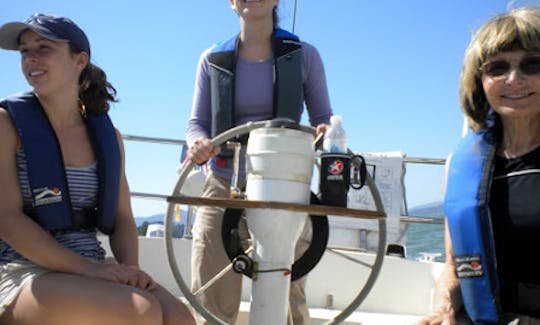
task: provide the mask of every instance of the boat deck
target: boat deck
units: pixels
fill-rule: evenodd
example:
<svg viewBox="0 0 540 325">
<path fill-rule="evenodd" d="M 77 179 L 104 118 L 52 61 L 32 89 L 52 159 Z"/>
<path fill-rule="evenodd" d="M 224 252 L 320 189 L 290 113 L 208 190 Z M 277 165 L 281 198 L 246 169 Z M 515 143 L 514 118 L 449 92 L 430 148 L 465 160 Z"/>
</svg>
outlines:
<svg viewBox="0 0 540 325">
<path fill-rule="evenodd" d="M 422 319 L 423 315 L 392 314 L 388 313 L 358 312 L 354 312 L 343 322 L 339 323 L 345 325 L 416 325 Z M 340 310 L 333 310 L 318 308 L 310 308 L 310 316 L 311 318 L 310 325 L 320 325 L 326 323 L 340 312 Z M 240 308 L 239 316 L 235 325 L 247 325 L 249 318 L 249 303 L 245 302 L 242 302 Z"/>
<path fill-rule="evenodd" d="M 343 324 L 383 325 L 390 324 L 408 325 L 415 324 L 425 315 L 430 312 L 433 287 L 445 264 L 439 262 L 411 260 L 393 256 L 385 256 L 380 273 L 368 296 L 361 305 Z M 362 287 L 369 269 L 374 259 L 374 254 L 370 253 L 349 251 L 344 252 L 350 259 L 346 259 L 327 250 L 318 266 L 309 273 L 306 288 L 307 301 L 313 325 L 325 323 L 336 315 L 350 303 Z M 182 295 L 169 267 L 162 238 L 139 237 L 141 265 L 155 280 L 179 297 Z M 174 250 L 180 265 L 183 279 L 186 283 L 190 283 L 189 265 L 191 250 L 191 239 L 173 239 Z M 248 318 L 251 287 L 251 280 L 245 277 L 243 283 L 242 300 L 238 325 L 248 324 Z M 107 240 L 102 238 L 103 245 L 108 249 Z"/>
</svg>

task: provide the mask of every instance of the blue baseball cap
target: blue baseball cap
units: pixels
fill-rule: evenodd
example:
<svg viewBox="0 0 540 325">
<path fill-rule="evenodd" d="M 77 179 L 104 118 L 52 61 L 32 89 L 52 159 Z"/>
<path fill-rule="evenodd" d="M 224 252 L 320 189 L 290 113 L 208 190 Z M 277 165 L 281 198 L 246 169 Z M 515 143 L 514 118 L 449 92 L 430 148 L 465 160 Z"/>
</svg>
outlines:
<svg viewBox="0 0 540 325">
<path fill-rule="evenodd" d="M 11 50 L 18 50 L 19 46 L 20 36 L 23 32 L 29 29 L 46 38 L 52 41 L 59 42 L 66 42 L 71 43 L 76 49 L 86 52 L 90 57 L 90 45 L 87 37 L 83 31 L 72 21 L 68 18 L 42 14 L 34 14 L 24 22 L 12 22 L 6 23 L 0 27 L 0 48 Z"/>
</svg>

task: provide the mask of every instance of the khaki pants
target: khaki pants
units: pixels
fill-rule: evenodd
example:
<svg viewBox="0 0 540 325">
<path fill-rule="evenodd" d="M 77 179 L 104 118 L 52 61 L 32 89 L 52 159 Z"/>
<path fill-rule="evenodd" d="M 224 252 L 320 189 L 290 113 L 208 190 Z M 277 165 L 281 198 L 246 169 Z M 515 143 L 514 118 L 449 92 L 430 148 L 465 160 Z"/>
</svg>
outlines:
<svg viewBox="0 0 540 325">
<path fill-rule="evenodd" d="M 197 212 L 196 220 L 192 231 L 193 235 L 191 269 L 192 288 L 193 293 L 205 284 L 230 263 L 222 244 L 221 227 L 224 209 L 212 207 L 200 207 Z M 241 295 L 241 287 L 242 275 L 231 270 L 223 277 L 199 296 L 199 302 L 216 316 L 229 324 L 234 324 L 237 316 Z M 309 313 L 306 303 L 305 290 L 306 276 L 291 283 L 289 301 L 294 325 L 300 325 L 309 324 Z M 204 197 L 229 197 L 230 183 L 210 173 L 207 178 L 202 195 Z M 295 252 L 297 256 L 307 249 L 308 244 L 300 239 Z M 244 217 L 238 226 L 241 236 L 248 236 Z M 196 315 L 197 324 L 209 324 L 202 316 Z"/>
</svg>

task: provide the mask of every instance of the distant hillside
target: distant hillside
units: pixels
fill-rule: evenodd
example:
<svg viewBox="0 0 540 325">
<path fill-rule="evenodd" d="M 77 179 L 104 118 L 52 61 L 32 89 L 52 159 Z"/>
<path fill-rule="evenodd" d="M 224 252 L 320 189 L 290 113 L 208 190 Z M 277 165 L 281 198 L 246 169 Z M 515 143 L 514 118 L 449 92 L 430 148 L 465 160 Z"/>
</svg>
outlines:
<svg viewBox="0 0 540 325">
<path fill-rule="evenodd" d="M 135 220 L 137 227 L 137 229 L 139 236 L 144 236 L 147 232 L 148 225 L 157 223 L 162 224 L 164 223 L 164 214 L 157 214 L 152 216 L 144 217 L 136 217 Z M 183 238 L 185 231 L 186 211 L 181 210 L 181 223 L 173 222 L 172 227 L 172 237 L 177 238 Z"/>
<path fill-rule="evenodd" d="M 164 223 L 164 214 L 155 214 L 155 215 L 140 217 L 135 217 L 135 222 L 138 228 L 140 226 L 145 222 L 148 222 L 149 224 L 156 223 Z M 180 211 L 181 219 L 181 224 L 185 224 L 186 223 L 187 215 L 187 211 L 181 209 Z"/>
<path fill-rule="evenodd" d="M 410 216 L 426 217 L 433 218 L 444 218 L 443 202 L 439 201 L 437 202 L 433 202 L 409 208 L 408 211 Z"/>
<path fill-rule="evenodd" d="M 138 227 L 142 225 L 145 221 L 151 224 L 154 223 L 163 223 L 164 221 L 164 214 L 155 214 L 155 215 L 144 217 L 135 217 L 135 222 L 137 226 Z"/>
</svg>

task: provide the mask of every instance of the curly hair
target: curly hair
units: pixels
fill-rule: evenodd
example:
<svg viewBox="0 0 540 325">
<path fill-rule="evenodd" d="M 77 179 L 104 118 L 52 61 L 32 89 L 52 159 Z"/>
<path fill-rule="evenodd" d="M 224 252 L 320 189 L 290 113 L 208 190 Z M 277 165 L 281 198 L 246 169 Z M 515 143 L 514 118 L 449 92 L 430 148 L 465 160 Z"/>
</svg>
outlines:
<svg viewBox="0 0 540 325">
<path fill-rule="evenodd" d="M 540 7 L 520 7 L 506 13 L 495 16 L 477 30 L 474 34 L 465 52 L 462 69 L 459 88 L 459 96 L 462 109 L 468 120 L 470 127 L 476 131 L 486 128 L 490 106 L 483 89 L 481 67 L 489 57 L 501 52 L 517 50 L 519 49 L 531 52 L 540 52 Z"/>
<path fill-rule="evenodd" d="M 106 73 L 99 67 L 89 62 L 85 68 L 84 68 L 79 77 L 79 98 L 84 104 L 88 110 L 98 113 L 107 112 L 110 108 L 110 102 L 116 102 L 118 101 L 116 97 L 117 91 L 107 79 Z M 70 44 L 70 49 L 72 53 L 80 53 L 81 51 Z"/>
</svg>

